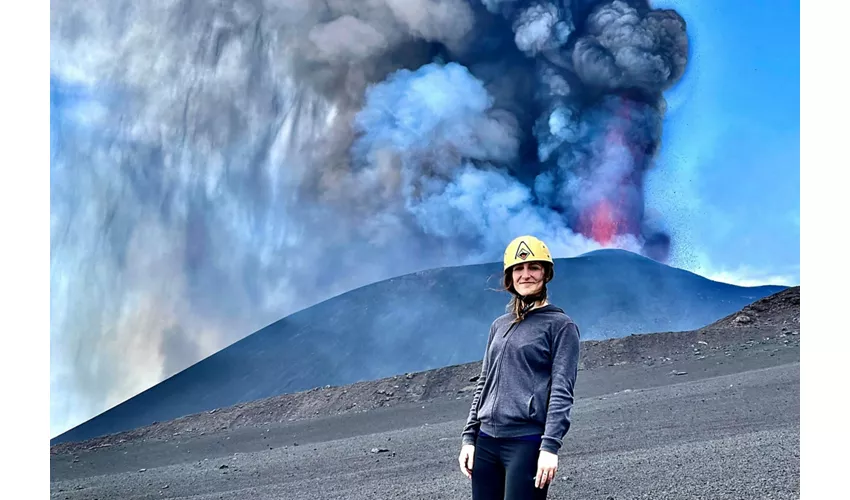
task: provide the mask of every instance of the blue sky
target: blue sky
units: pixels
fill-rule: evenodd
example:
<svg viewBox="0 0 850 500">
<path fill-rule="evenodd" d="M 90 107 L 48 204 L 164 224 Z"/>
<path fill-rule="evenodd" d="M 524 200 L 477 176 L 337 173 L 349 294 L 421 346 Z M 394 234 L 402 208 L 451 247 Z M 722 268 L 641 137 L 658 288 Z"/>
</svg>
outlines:
<svg viewBox="0 0 850 500">
<path fill-rule="evenodd" d="M 800 151 L 799 144 L 799 2 L 755 0 L 740 2 L 713 0 L 709 2 L 670 0 L 652 3 L 655 7 L 673 7 L 687 20 L 692 52 L 688 71 L 678 86 L 667 93 L 668 112 L 660 160 L 648 183 L 648 206 L 661 211 L 674 237 L 673 264 L 707 276 L 741 284 L 771 283 L 799 285 L 799 184 Z"/>
</svg>

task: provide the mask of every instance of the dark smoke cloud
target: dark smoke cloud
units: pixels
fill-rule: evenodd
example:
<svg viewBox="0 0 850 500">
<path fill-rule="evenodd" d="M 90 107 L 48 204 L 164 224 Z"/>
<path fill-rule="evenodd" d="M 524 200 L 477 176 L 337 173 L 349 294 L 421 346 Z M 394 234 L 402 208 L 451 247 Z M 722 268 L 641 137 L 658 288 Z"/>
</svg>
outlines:
<svg viewBox="0 0 850 500">
<path fill-rule="evenodd" d="M 644 1 L 288 0 L 138 2 L 100 0 L 51 4 L 51 307 L 52 425 L 54 432 L 86 419 L 283 315 L 357 286 L 428 267 L 499 260 L 505 243 L 519 233 L 535 233 L 547 241 L 557 256 L 570 256 L 608 244 L 663 258 L 670 239 L 644 213 L 642 179 L 660 145 L 665 90 L 683 75 L 687 52 L 686 24 L 674 11 L 652 10 Z"/>
<path fill-rule="evenodd" d="M 646 11 L 623 2 L 613 2 L 594 11 L 586 21 L 587 34 L 577 40 L 572 59 L 577 74 L 586 84 L 607 90 L 637 88 L 650 92 L 659 92 L 665 89 L 683 73 L 687 54 L 687 38 L 685 34 L 683 20 L 669 11 Z"/>
</svg>

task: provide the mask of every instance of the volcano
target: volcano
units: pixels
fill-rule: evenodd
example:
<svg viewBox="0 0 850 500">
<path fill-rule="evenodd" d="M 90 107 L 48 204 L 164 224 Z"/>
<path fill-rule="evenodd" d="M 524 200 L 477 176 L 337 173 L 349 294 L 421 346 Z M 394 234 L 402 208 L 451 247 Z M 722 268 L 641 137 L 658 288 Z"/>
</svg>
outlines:
<svg viewBox="0 0 850 500">
<path fill-rule="evenodd" d="M 52 439 L 51 444 L 89 439 L 187 415 L 263 398 L 328 385 L 340 385 L 476 361 L 482 357 L 491 321 L 504 312 L 509 296 L 497 290 L 501 271 L 501 262 L 481 265 L 440 268 L 393 278 L 356 289 L 292 314 L 248 336 L 103 413 Z M 697 329 L 718 320 L 755 301 L 787 288 L 780 286 L 742 287 L 713 281 L 624 250 L 599 250 L 571 258 L 555 260 L 555 279 L 549 286 L 551 302 L 563 308 L 578 324 L 583 340 L 619 338 L 638 333 L 683 331 Z"/>
</svg>

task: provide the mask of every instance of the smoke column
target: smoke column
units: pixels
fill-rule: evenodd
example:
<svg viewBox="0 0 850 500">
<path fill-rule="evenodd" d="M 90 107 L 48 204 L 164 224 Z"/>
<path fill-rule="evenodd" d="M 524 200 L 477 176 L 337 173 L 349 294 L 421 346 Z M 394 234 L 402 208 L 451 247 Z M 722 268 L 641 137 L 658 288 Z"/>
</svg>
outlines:
<svg viewBox="0 0 850 500">
<path fill-rule="evenodd" d="M 662 94 L 685 72 L 688 42 L 684 20 L 672 10 L 652 10 L 646 1 L 402 0 L 253 0 L 141 2 L 94 0 L 85 3 L 51 2 L 51 431 L 53 435 L 85 420 L 284 315 L 357 286 L 425 268 L 499 260 L 505 244 L 519 233 L 533 233 L 547 241 L 558 258 L 604 247 L 621 247 L 664 261 L 671 241 L 645 214 L 642 183 L 660 145 L 665 104 Z"/>
</svg>

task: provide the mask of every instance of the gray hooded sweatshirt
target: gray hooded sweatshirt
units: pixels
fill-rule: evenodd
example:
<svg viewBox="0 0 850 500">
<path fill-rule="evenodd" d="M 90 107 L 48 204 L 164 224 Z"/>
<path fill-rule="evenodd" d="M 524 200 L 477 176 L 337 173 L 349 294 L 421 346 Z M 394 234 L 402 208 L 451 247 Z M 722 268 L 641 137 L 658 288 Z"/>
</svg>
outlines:
<svg viewBox="0 0 850 500">
<path fill-rule="evenodd" d="M 480 375 L 462 437 L 462 444 L 475 444 L 479 430 L 496 438 L 542 435 L 541 449 L 557 454 L 570 427 L 570 413 L 574 399 L 573 395 L 579 357 L 579 331 L 577 326 L 563 310 L 551 304 L 531 311 L 521 323 L 513 324 L 513 314 L 506 314 L 496 319 L 491 326 Z"/>
</svg>

